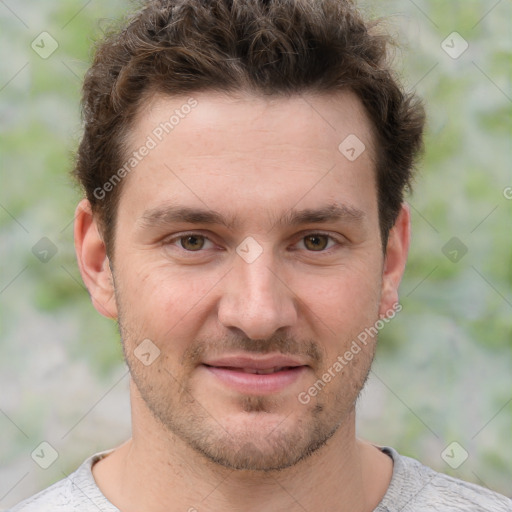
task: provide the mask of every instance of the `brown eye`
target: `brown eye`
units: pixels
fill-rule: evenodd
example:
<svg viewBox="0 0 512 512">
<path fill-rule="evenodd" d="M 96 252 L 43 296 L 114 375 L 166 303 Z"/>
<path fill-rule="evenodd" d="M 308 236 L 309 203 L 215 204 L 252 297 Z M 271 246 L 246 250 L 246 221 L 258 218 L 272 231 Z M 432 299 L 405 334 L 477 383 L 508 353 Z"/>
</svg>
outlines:
<svg viewBox="0 0 512 512">
<path fill-rule="evenodd" d="M 191 235 L 187 235 L 180 238 L 180 243 L 181 247 L 189 251 L 196 251 L 202 249 L 204 245 L 205 241 L 204 236 Z"/>
<path fill-rule="evenodd" d="M 330 236 L 319 234 L 315 234 L 313 235 L 309 235 L 304 238 L 304 244 L 307 249 L 314 251 L 322 251 L 327 247 Z"/>
</svg>

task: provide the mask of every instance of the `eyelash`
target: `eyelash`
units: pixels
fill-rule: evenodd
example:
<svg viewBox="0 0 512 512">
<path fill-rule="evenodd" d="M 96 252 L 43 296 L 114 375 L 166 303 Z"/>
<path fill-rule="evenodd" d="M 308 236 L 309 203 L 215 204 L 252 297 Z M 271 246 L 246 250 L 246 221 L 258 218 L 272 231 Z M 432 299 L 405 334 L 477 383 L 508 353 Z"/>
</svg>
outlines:
<svg viewBox="0 0 512 512">
<path fill-rule="evenodd" d="M 190 251 L 181 247 L 177 247 L 174 243 L 178 242 L 182 239 L 188 236 L 194 236 L 203 238 L 214 244 L 206 235 L 196 232 L 185 232 L 171 238 L 166 239 L 162 242 L 164 246 L 175 246 L 179 250 L 189 254 L 202 254 L 207 249 L 202 249 L 195 251 Z M 339 246 L 344 245 L 344 241 L 327 233 L 316 231 L 304 233 L 296 243 L 302 241 L 309 236 L 319 235 L 324 236 L 335 242 Z M 316 251 L 304 249 L 309 253 L 326 254 L 330 254 L 337 246 L 332 246 L 327 249 Z"/>
</svg>

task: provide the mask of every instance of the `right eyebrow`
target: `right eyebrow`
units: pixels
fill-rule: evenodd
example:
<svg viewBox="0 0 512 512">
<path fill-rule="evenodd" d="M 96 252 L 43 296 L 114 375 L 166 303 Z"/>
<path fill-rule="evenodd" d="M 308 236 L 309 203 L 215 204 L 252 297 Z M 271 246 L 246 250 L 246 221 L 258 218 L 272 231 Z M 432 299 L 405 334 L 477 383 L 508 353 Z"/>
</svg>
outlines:
<svg viewBox="0 0 512 512">
<path fill-rule="evenodd" d="M 213 210 L 192 207 L 173 205 L 166 205 L 145 211 L 138 221 L 141 226 L 148 228 L 161 225 L 166 226 L 175 223 L 206 224 L 215 224 L 222 225 L 232 230 L 239 224 L 233 217 L 226 218 L 221 214 Z"/>
</svg>

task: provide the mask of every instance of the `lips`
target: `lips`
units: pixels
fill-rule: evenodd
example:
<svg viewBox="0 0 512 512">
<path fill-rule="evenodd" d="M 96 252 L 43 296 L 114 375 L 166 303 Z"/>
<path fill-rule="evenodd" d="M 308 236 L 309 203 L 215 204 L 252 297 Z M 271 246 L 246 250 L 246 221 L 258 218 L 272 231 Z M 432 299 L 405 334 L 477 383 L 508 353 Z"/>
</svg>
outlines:
<svg viewBox="0 0 512 512">
<path fill-rule="evenodd" d="M 258 369 L 251 367 L 246 368 L 232 367 L 228 367 L 212 365 L 205 365 L 208 366 L 225 369 L 227 370 L 236 371 L 246 373 L 262 375 L 266 375 L 289 369 L 296 368 L 295 366 L 277 367 L 268 368 L 262 369 Z"/>
<path fill-rule="evenodd" d="M 267 355 L 258 357 L 242 355 L 236 355 L 226 356 L 219 358 L 206 360 L 203 364 L 208 366 L 242 370 L 251 373 L 255 373 L 261 371 L 267 371 L 270 373 L 276 369 L 291 368 L 299 366 L 306 366 L 306 362 L 298 358 L 281 354 Z"/>
<path fill-rule="evenodd" d="M 229 388 L 244 394 L 254 394 L 259 395 L 279 392 L 295 383 L 309 367 L 303 360 L 282 354 L 259 356 L 234 355 L 205 361 L 202 366 L 208 371 L 208 375 L 214 377 L 216 381 Z"/>
</svg>

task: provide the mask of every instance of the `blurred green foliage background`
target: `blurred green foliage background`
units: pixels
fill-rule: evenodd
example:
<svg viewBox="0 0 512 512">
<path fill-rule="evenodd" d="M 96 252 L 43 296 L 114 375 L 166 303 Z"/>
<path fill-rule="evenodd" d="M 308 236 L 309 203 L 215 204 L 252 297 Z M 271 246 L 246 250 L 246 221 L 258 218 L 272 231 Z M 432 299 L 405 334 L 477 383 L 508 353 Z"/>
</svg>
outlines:
<svg viewBox="0 0 512 512">
<path fill-rule="evenodd" d="M 506 1 L 371 1 L 360 3 L 369 16 L 388 16 L 387 24 L 402 46 L 396 53 L 397 70 L 408 89 L 414 89 L 424 98 L 429 116 L 425 152 L 410 202 L 413 218 L 413 236 L 409 262 L 401 288 L 402 313 L 381 333 L 377 358 L 359 405 L 358 435 L 382 445 L 390 445 L 436 469 L 510 495 L 512 440 L 512 248 L 511 109 L 512 4 Z M 6 0 L 0 3 L 0 153 L 1 157 L 0 220 L 1 254 L 0 311 L 0 509 L 5 508 L 72 472 L 89 454 L 118 445 L 130 435 L 128 380 L 115 323 L 102 318 L 91 305 L 75 261 L 72 227 L 75 206 L 82 195 L 68 177 L 80 134 L 79 98 L 82 77 L 90 62 L 92 44 L 116 18 L 132 8 L 129 2 L 30 0 L 22 4 Z M 42 440 L 51 443 L 60 454 L 56 462 L 44 471 L 29 456 Z M 455 440 L 470 454 L 458 469 L 452 469 L 441 457 L 442 450 Z M 470 44 L 467 50 L 455 60 L 440 45 L 455 30 Z M 55 52 L 44 60 L 30 46 L 43 30 L 59 43 Z M 58 251 L 46 264 L 35 257 L 32 248 L 43 237 L 49 238 Z"/>
</svg>

